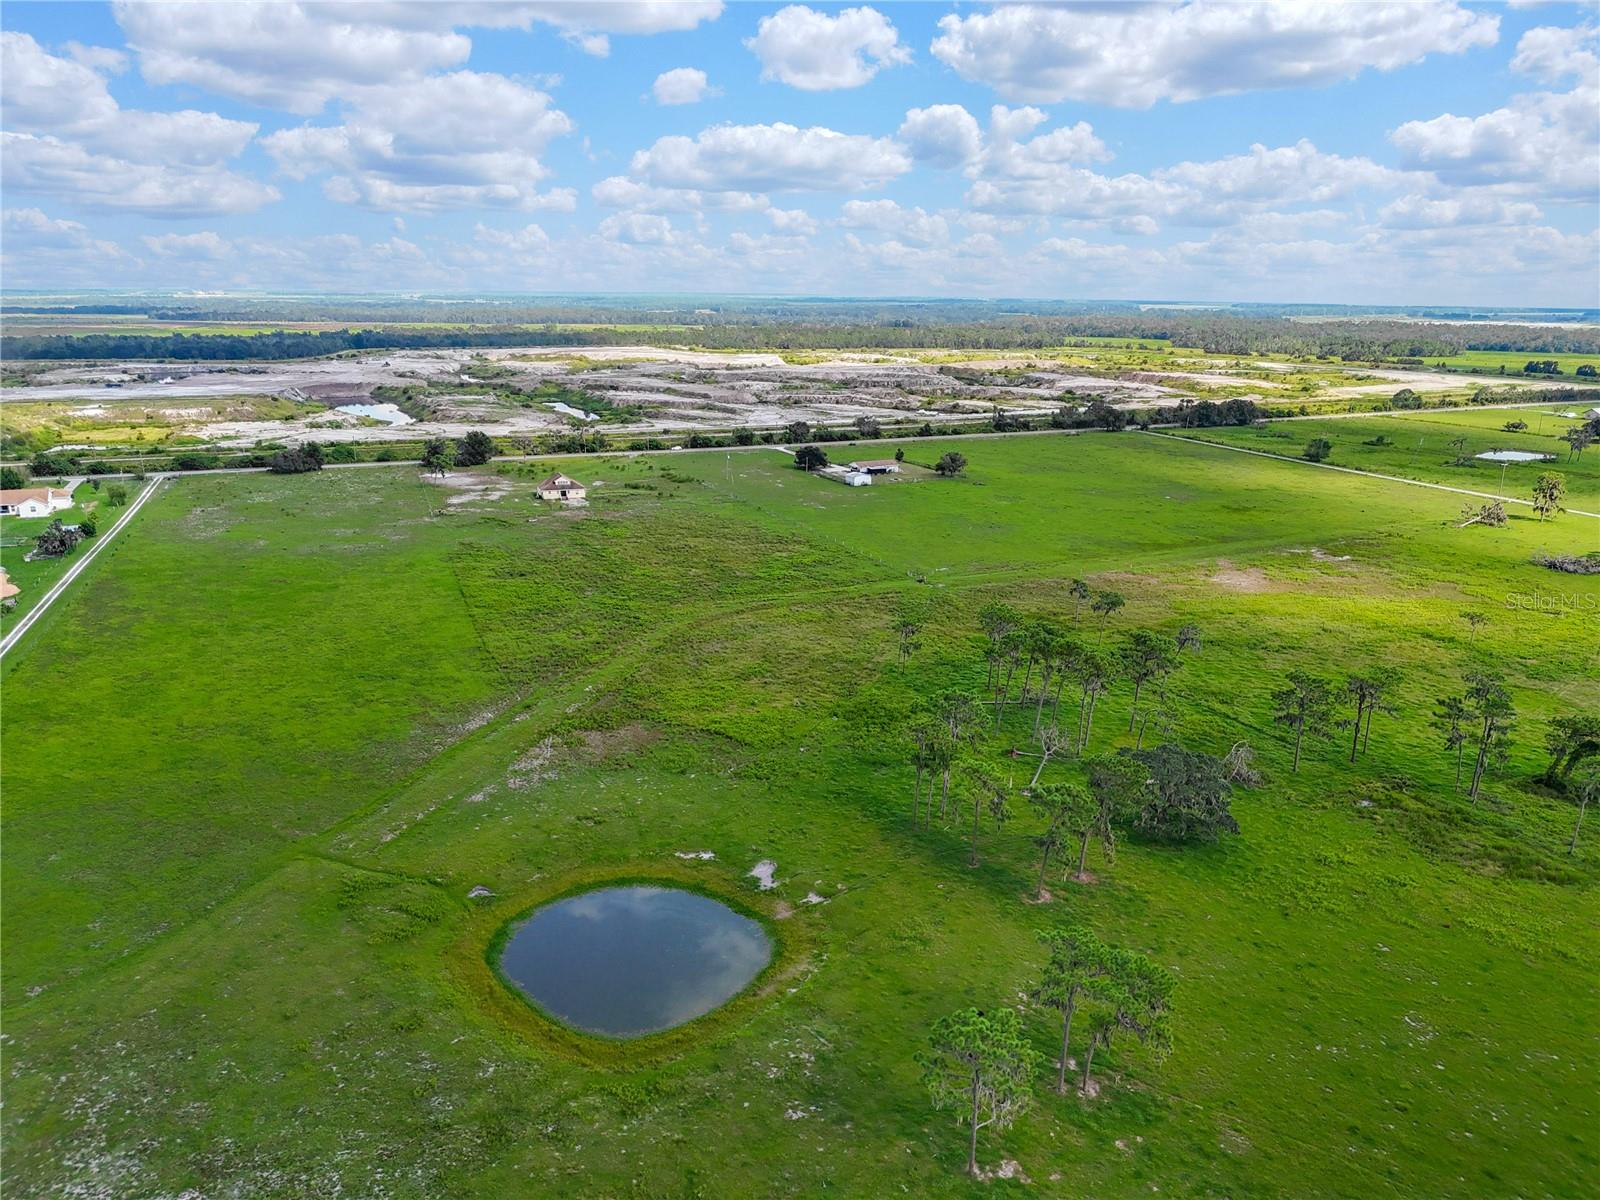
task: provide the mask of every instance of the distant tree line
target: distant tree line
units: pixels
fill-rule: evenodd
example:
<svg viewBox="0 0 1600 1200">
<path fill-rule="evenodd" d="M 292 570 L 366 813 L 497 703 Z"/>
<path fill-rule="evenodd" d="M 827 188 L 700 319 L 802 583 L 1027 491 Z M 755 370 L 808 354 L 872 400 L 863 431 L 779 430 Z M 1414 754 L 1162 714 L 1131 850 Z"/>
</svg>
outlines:
<svg viewBox="0 0 1600 1200">
<path fill-rule="evenodd" d="M 1213 353 L 1245 355 L 1267 353 L 1345 361 L 1445 358 L 1470 350 L 1600 354 L 1600 329 L 1585 327 L 1403 323 L 1373 319 L 1328 321 L 1243 316 L 1227 313 L 1093 312 L 1067 316 L 1018 315 L 956 322 L 869 312 L 851 311 L 831 320 L 741 314 L 732 318 L 698 312 L 696 320 L 661 319 L 657 340 L 718 350 L 803 350 L 940 347 L 951 350 L 1049 350 L 1083 338 L 1114 337 L 1179 345 Z M 52 335 L 16 334 L 0 338 L 0 357 L 7 359 L 151 359 L 225 361 L 300 358 L 363 350 L 552 346 L 577 347 L 631 344 L 641 340 L 636 313 L 610 317 L 629 324 L 622 328 L 577 328 L 551 322 L 540 324 L 485 323 L 480 312 L 473 325 L 302 330 L 282 329 L 248 335 L 167 333 Z M 439 323 L 443 315 L 431 311 L 425 319 Z"/>
</svg>

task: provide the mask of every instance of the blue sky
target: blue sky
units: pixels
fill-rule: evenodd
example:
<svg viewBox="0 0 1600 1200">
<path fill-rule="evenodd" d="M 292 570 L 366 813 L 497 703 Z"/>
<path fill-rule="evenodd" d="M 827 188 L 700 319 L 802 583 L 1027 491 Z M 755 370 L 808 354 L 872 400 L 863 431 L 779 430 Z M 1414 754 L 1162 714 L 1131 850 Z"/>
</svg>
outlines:
<svg viewBox="0 0 1600 1200">
<path fill-rule="evenodd" d="M 149 287 L 212 290 L 690 291 L 1593 306 L 1600 302 L 1600 87 L 1594 7 L 1561 4 L 1141 2 L 1003 6 L 902 3 L 868 6 L 618 2 L 153 4 L 7 3 L 3 9 L 4 269 L 8 288 Z"/>
</svg>

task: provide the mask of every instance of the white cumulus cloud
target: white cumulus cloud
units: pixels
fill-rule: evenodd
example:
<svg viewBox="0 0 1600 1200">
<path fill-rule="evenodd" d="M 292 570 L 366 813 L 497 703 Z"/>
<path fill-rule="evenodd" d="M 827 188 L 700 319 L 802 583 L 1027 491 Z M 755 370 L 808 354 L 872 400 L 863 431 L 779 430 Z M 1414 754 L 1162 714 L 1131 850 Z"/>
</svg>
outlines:
<svg viewBox="0 0 1600 1200">
<path fill-rule="evenodd" d="M 1476 117 L 1446 113 L 1433 119 L 1405 122 L 1390 135 L 1406 168 L 1432 172 L 1448 186 L 1511 185 L 1528 191 L 1594 202 L 1598 164 L 1600 160 L 1600 90 L 1589 83 L 1566 93 L 1535 93 L 1516 96 L 1507 105 Z"/>
<path fill-rule="evenodd" d="M 631 212 L 610 215 L 601 221 L 597 229 L 602 237 L 612 241 L 637 245 L 663 245 L 672 243 L 676 236 L 670 221 L 667 217 L 658 214 Z"/>
<path fill-rule="evenodd" d="M 956 104 L 940 104 L 908 110 L 897 135 L 917 161 L 944 168 L 963 166 L 977 157 L 982 147 L 982 134 L 976 120 L 963 106 Z"/>
<path fill-rule="evenodd" d="M 62 139 L 7 131 L 0 134 L 0 156 L 6 188 L 52 196 L 84 208 L 127 211 L 161 218 L 181 218 L 252 211 L 279 198 L 279 190 L 258 180 L 219 166 L 173 167 L 93 153 Z"/>
<path fill-rule="evenodd" d="M 697 103 L 708 95 L 710 90 L 706 73 L 698 68 L 680 67 L 659 74 L 652 85 L 652 93 L 657 105 L 670 106 Z"/>
<path fill-rule="evenodd" d="M 155 236 L 146 236 L 141 239 L 146 248 L 151 252 L 165 258 L 190 258 L 218 260 L 228 257 L 233 251 L 232 244 L 214 231 L 204 231 L 190 234 L 167 234 Z"/>
<path fill-rule="evenodd" d="M 1600 74 L 1600 58 L 1594 49 L 1600 29 L 1593 25 L 1579 28 L 1539 27 L 1529 30 L 1520 38 L 1510 66 L 1513 70 L 1555 85 L 1569 78 L 1587 81 L 1592 85 Z"/>
<path fill-rule="evenodd" d="M 94 238 L 82 223 L 71 220 L 52 218 L 36 207 L 6 209 L 0 216 L 0 227 L 4 232 L 3 243 L 8 256 L 14 253 L 69 251 L 86 258 L 101 259 L 126 258 L 125 252 L 113 242 Z"/>
<path fill-rule="evenodd" d="M 761 19 L 756 34 L 745 42 L 762 63 L 762 79 L 778 81 L 802 90 L 817 91 L 859 87 L 870 81 L 882 68 L 910 62 L 911 52 L 900 42 L 896 29 L 882 13 L 870 7 L 847 8 L 833 16 L 802 5 L 792 5 Z"/>
<path fill-rule="evenodd" d="M 889 234 L 903 241 L 926 244 L 946 241 L 949 236 L 948 224 L 944 216 L 926 213 L 921 207 L 905 208 L 889 198 L 869 201 L 851 200 L 842 206 L 839 224 L 847 228 L 870 229 Z"/>
<path fill-rule="evenodd" d="M 474 206 L 523 208 L 570 207 L 575 201 L 570 193 L 540 194 L 536 186 L 548 173 L 540 158 L 549 141 L 572 130 L 571 122 L 544 93 L 502 75 L 460 71 L 403 84 L 359 89 L 343 124 L 328 126 L 307 125 L 278 131 L 261 140 L 282 171 L 295 180 L 326 174 L 325 192 L 335 200 L 384 211 L 427 212 Z"/>
<path fill-rule="evenodd" d="M 803 209 L 788 209 L 768 208 L 766 214 L 776 234 L 795 236 L 809 236 L 817 231 L 819 222 Z"/>
<path fill-rule="evenodd" d="M 611 176 L 593 185 L 591 195 L 601 207 L 646 212 L 760 211 L 767 208 L 770 202 L 763 196 L 747 192 L 721 191 L 704 192 L 694 189 L 682 189 L 650 186 L 624 176 Z"/>
<path fill-rule="evenodd" d="M 114 11 L 146 79 L 156 84 L 187 83 L 245 101 L 305 115 L 317 114 L 332 98 L 348 96 L 352 89 L 399 83 L 465 64 L 473 43 L 459 28 L 529 28 L 539 23 L 557 29 L 588 54 L 609 54 L 609 34 L 641 35 L 690 29 L 721 14 L 722 0 L 569 0 L 546 3 L 487 0 L 421 3 L 398 0 L 230 0 L 115 0 Z"/>
<path fill-rule="evenodd" d="M 1434 53 L 1456 53 L 1497 41 L 1498 18 L 1448 0 L 1350 4 L 1305 0 L 1260 0 L 1250 3 L 1192 0 L 1183 3 L 1005 5 L 986 12 L 942 17 L 931 53 L 964 78 L 986 84 L 1012 99 L 1049 104 L 1069 100 L 1145 109 L 1163 99 L 1178 102 L 1268 88 L 1318 86 L 1353 77 L 1365 69 L 1392 70 Z"/>
<path fill-rule="evenodd" d="M 346 5 L 326 9 L 293 0 L 155 3 L 144 0 L 118 0 L 112 7 L 146 79 L 155 84 L 189 84 L 245 101 L 311 115 L 352 86 L 395 84 L 465 62 L 472 48 L 469 38 L 448 29 L 398 27 L 382 23 L 380 6 Z"/>
<path fill-rule="evenodd" d="M 719 125 L 704 130 L 693 139 L 677 135 L 660 138 L 650 148 L 634 153 L 630 170 L 638 180 L 658 187 L 719 191 L 855 191 L 880 186 L 912 169 L 908 152 L 891 139 L 847 134 L 820 127 L 801 129 L 785 123 L 749 125 Z"/>
<path fill-rule="evenodd" d="M 1397 229 L 1427 229 L 1462 226 L 1489 225 L 1523 225 L 1539 221 L 1542 215 L 1537 205 L 1524 201 L 1513 201 L 1491 195 L 1469 195 L 1446 198 L 1434 198 L 1412 193 L 1387 204 L 1380 210 L 1379 221 L 1382 225 Z"/>
<path fill-rule="evenodd" d="M 115 63 L 96 52 L 69 59 L 50 54 L 25 32 L 0 33 L 0 121 L 10 138 L 3 174 L 6 186 L 39 193 L 91 207 L 120 207 L 164 215 L 246 211 L 277 198 L 276 190 L 226 168 L 225 161 L 241 153 L 256 132 L 257 125 L 195 110 L 164 112 L 123 109 L 111 95 L 99 64 Z M 217 188 L 216 202 L 207 206 L 202 196 L 209 187 Z M 163 186 L 173 193 L 170 205 L 162 206 L 159 195 Z"/>
</svg>

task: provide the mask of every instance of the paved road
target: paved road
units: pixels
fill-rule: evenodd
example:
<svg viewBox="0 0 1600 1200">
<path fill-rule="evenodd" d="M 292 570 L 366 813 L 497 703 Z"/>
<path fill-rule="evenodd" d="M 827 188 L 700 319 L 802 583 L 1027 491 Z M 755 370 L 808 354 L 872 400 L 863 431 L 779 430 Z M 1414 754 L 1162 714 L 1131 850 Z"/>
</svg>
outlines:
<svg viewBox="0 0 1600 1200">
<path fill-rule="evenodd" d="M 170 476 L 164 474 L 155 476 L 149 486 L 139 493 L 113 525 L 105 532 L 83 544 L 83 548 L 63 575 L 35 606 L 26 612 L 0 642 L 0 657 L 4 656 L 37 620 L 43 616 L 68 587 L 124 528 Z"/>
<path fill-rule="evenodd" d="M 1531 500 L 1468 489 L 1319 462 L 1189 437 L 1148 430 L 1147 435 L 1271 459 L 1279 461 L 1452 493 L 1532 507 Z M 1567 508 L 1562 508 L 1569 514 L 1600 519 L 1600 514 Z"/>
</svg>

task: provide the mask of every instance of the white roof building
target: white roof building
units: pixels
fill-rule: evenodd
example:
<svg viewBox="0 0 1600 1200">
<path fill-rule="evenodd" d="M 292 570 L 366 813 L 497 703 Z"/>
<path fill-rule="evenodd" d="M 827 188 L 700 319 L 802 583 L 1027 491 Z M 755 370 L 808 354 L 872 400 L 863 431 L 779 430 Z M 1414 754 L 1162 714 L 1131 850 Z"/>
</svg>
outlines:
<svg viewBox="0 0 1600 1200">
<path fill-rule="evenodd" d="M 51 487 L 0 490 L 0 514 L 25 518 L 42 517 L 71 507 L 73 502 L 70 490 Z"/>
</svg>

